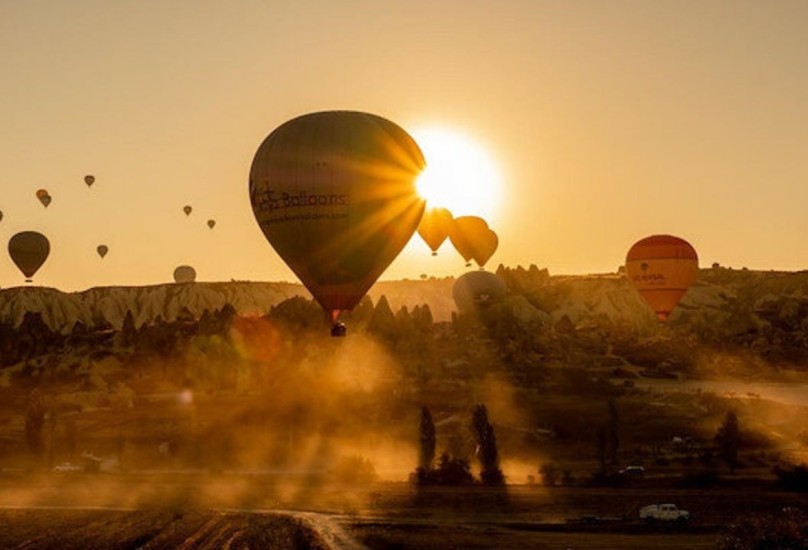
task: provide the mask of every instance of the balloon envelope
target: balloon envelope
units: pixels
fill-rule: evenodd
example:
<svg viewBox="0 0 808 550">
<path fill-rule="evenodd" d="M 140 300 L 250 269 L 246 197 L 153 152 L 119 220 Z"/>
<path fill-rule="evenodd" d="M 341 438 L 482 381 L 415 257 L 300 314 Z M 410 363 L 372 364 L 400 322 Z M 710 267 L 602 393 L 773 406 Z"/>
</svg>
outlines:
<svg viewBox="0 0 808 550">
<path fill-rule="evenodd" d="M 626 273 L 629 280 L 661 320 L 665 321 L 698 276 L 698 257 L 694 248 L 686 241 L 678 237 L 667 235 L 654 235 L 640 240 L 631 247 L 626 258 Z"/>
<path fill-rule="evenodd" d="M 176 268 L 173 273 L 174 279 L 176 283 L 191 283 L 195 281 L 196 276 L 196 272 L 194 268 L 190 266 L 185 265 L 181 265 Z"/>
<path fill-rule="evenodd" d="M 184 206 L 183 210 L 186 215 L 190 215 L 190 214 L 192 211 L 192 207 L 188 205 L 187 205 L 185 206 Z"/>
<path fill-rule="evenodd" d="M 47 190 L 43 189 L 39 189 L 36 193 L 37 198 L 39 199 L 42 204 L 46 207 L 51 203 L 52 199 L 49 194 Z"/>
<path fill-rule="evenodd" d="M 269 135 L 256 152 L 250 175 L 250 199 L 257 222 L 272 246 L 335 321 L 339 311 L 353 309 L 368 290 L 406 244 L 416 229 L 424 209 L 424 202 L 416 193 L 415 180 L 426 163 L 416 142 L 399 126 L 381 117 L 361 112 L 332 111 L 308 114 L 284 123 Z"/>
<path fill-rule="evenodd" d="M 458 278 L 453 286 L 452 292 L 454 301 L 460 311 L 467 311 L 482 307 L 486 307 L 500 301 L 506 296 L 507 290 L 505 282 L 496 274 L 485 271 L 471 271 Z"/>
<path fill-rule="evenodd" d="M 108 248 L 107 246 L 102 244 L 97 247 L 97 252 L 99 256 L 103 259 L 108 252 Z"/>
<path fill-rule="evenodd" d="M 92 186 L 95 181 L 95 177 L 92 175 L 87 175 L 83 178 L 85 183 L 88 187 Z"/>
<path fill-rule="evenodd" d="M 12 260 L 29 281 L 38 270 L 44 263 L 48 256 L 50 251 L 50 245 L 48 239 L 40 233 L 32 231 L 26 231 L 15 234 L 9 241 L 8 246 L 8 251 Z"/>
<path fill-rule="evenodd" d="M 471 260 L 483 257 L 484 245 L 490 237 L 489 234 L 490 230 L 486 222 L 482 218 L 474 216 L 463 216 L 454 219 L 449 235 L 450 240 L 455 248 L 465 260 L 468 266 Z"/>
<path fill-rule="evenodd" d="M 207 221 L 207 224 L 210 229 L 211 229 L 216 225 L 216 221 L 212 219 L 211 219 Z"/>
<path fill-rule="evenodd" d="M 417 229 L 418 233 L 430 248 L 435 256 L 437 254 L 437 250 L 449 235 L 452 225 L 453 217 L 450 211 L 445 208 L 434 207 L 426 209 L 420 222 Z"/>
<path fill-rule="evenodd" d="M 473 258 L 478 265 L 482 269 L 494 253 L 498 247 L 498 236 L 494 231 L 489 229 L 489 231 L 480 236 L 479 241 L 475 243 L 475 249 Z"/>
</svg>

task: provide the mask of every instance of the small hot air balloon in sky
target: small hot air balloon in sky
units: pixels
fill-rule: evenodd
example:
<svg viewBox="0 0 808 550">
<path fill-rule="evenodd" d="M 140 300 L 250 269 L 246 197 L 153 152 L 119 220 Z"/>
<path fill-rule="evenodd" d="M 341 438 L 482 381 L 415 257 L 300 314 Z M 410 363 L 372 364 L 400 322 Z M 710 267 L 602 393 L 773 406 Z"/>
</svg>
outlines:
<svg viewBox="0 0 808 550">
<path fill-rule="evenodd" d="M 108 252 L 108 246 L 103 244 L 97 246 L 97 252 L 99 256 L 103 259 L 106 255 Z"/>
<path fill-rule="evenodd" d="M 92 175 L 86 175 L 85 174 L 84 179 L 85 184 L 89 187 L 91 187 L 95 181 L 95 177 Z"/>
<path fill-rule="evenodd" d="M 337 321 L 340 311 L 353 309 L 382 273 L 397 256 L 415 232 L 424 210 L 424 201 L 417 195 L 415 181 L 426 164 L 421 151 L 411 136 L 393 122 L 372 114 L 349 111 L 333 111 L 307 114 L 284 123 L 267 137 L 256 152 L 250 172 L 250 199 L 257 222 L 269 242 L 332 319 L 332 336 L 344 336 L 346 327 Z"/>
<path fill-rule="evenodd" d="M 37 198 L 39 199 L 42 204 L 46 207 L 51 203 L 52 199 L 47 190 L 43 189 L 39 189 L 36 193 Z"/>
<path fill-rule="evenodd" d="M 209 219 L 207 222 L 207 226 L 211 229 L 213 229 L 216 224 L 216 221 L 212 219 Z"/>
<path fill-rule="evenodd" d="M 486 221 L 479 217 L 473 216 L 463 216 L 454 219 L 449 235 L 450 240 L 455 248 L 465 260 L 467 268 L 471 265 L 470 261 L 473 259 L 479 263 L 482 258 L 481 268 L 496 248 L 498 240 L 495 242 L 490 233 L 492 233 Z M 493 244 L 493 250 L 490 249 Z"/>
<path fill-rule="evenodd" d="M 449 235 L 452 225 L 453 217 L 449 209 L 436 207 L 432 208 L 427 207 L 417 229 L 418 233 L 430 248 L 433 256 L 437 255 L 437 250 Z"/>
<path fill-rule="evenodd" d="M 190 215 L 193 209 L 192 208 L 190 205 L 187 205 L 183 207 L 183 210 L 186 215 Z"/>
<path fill-rule="evenodd" d="M 173 275 L 176 283 L 193 283 L 196 278 L 196 272 L 194 268 L 190 266 L 186 265 L 182 265 L 177 267 L 174 271 Z"/>
<path fill-rule="evenodd" d="M 26 282 L 32 282 L 32 277 L 44 263 L 48 256 L 50 251 L 50 244 L 47 238 L 40 233 L 33 231 L 26 231 L 15 234 L 9 241 L 8 246 L 8 251 L 12 260 L 26 277 Z"/>
<path fill-rule="evenodd" d="M 626 258 L 626 274 L 631 283 L 650 306 L 661 321 L 665 321 L 698 276 L 698 257 L 694 248 L 686 241 L 678 237 L 667 235 L 654 235 L 637 241 L 630 249 Z"/>
<path fill-rule="evenodd" d="M 0 211 L 0 221 L 2 221 L 3 217 L 3 213 L 4 212 Z"/>
<path fill-rule="evenodd" d="M 455 303 L 460 311 L 469 311 L 477 308 L 489 306 L 502 300 L 507 292 L 506 284 L 498 275 L 485 271 L 471 271 L 459 277 L 453 285 L 452 293 Z"/>
</svg>

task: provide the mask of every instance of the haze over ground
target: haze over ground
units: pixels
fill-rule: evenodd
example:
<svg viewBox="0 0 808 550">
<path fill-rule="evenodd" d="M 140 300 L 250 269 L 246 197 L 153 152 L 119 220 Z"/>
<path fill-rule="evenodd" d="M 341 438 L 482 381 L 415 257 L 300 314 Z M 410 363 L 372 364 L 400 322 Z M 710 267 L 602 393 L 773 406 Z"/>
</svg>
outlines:
<svg viewBox="0 0 808 550">
<path fill-rule="evenodd" d="M 194 264 L 201 280 L 295 280 L 293 275 L 265 241 L 250 212 L 246 183 L 253 154 L 267 134 L 291 117 L 317 110 L 354 109 L 386 116 L 417 136 L 426 128 L 442 127 L 470 139 L 491 157 L 500 173 L 499 204 L 488 220 L 501 239 L 492 264 L 547 266 L 552 273 L 614 272 L 633 241 L 652 233 L 678 234 L 694 245 L 704 267 L 716 262 L 740 268 L 800 270 L 808 264 L 808 161 L 803 148 L 808 139 L 808 67 L 803 60 L 808 38 L 802 30 L 808 7 L 799 1 L 684 3 L 672 1 L 574 2 L 505 1 L 496 3 L 442 2 L 301 2 L 284 6 L 244 0 L 229 3 L 176 1 L 161 3 L 40 0 L 0 4 L 0 121 L 0 242 L 23 230 L 39 230 L 51 238 L 52 255 L 35 279 L 38 284 L 72 291 L 102 285 L 135 285 L 168 282 L 177 264 Z M 446 244 L 435 259 L 417 236 L 382 277 L 386 279 L 463 273 L 463 263 Z M 0 254 L 0 287 L 22 285 L 22 278 L 5 253 Z M 44 186 L 54 201 L 46 210 L 33 195 Z M 111 250 L 102 262 L 94 250 L 102 242 Z M 88 172 L 98 178 L 90 190 L 82 182 Z M 195 209 L 187 218 L 181 208 L 188 203 Z M 210 217 L 219 222 L 212 231 L 205 224 Z"/>
</svg>

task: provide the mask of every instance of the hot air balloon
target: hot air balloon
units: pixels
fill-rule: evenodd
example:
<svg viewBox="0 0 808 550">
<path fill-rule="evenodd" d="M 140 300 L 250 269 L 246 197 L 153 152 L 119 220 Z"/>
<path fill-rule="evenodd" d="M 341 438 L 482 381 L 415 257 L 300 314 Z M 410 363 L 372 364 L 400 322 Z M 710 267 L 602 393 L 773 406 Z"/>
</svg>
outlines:
<svg viewBox="0 0 808 550">
<path fill-rule="evenodd" d="M 502 300 L 507 292 L 506 284 L 500 277 L 493 273 L 485 271 L 470 271 L 458 278 L 453 286 L 452 293 L 455 303 L 460 311 L 469 311 L 477 308 L 489 306 Z"/>
<path fill-rule="evenodd" d="M 482 270 L 487 262 L 498 248 L 498 236 L 494 231 L 489 229 L 489 231 L 481 236 L 479 241 L 475 243 L 475 249 L 473 258 L 480 268 Z"/>
<path fill-rule="evenodd" d="M 2 221 L 3 217 L 3 213 L 4 212 L 0 211 L 0 221 Z"/>
<path fill-rule="evenodd" d="M 695 249 L 683 239 L 668 235 L 654 235 L 637 241 L 630 249 L 626 258 L 626 273 L 629 280 L 657 315 L 661 321 L 665 321 L 698 276 L 698 258 Z"/>
<path fill-rule="evenodd" d="M 183 210 L 186 215 L 190 215 L 191 211 L 192 213 L 192 207 L 189 205 L 187 205 L 183 207 Z"/>
<path fill-rule="evenodd" d="M 92 175 L 85 175 L 84 180 L 85 184 L 89 187 L 91 187 L 95 181 L 95 177 Z"/>
<path fill-rule="evenodd" d="M 207 221 L 207 224 L 210 229 L 213 229 L 216 224 L 216 221 L 212 219 L 211 219 Z"/>
<path fill-rule="evenodd" d="M 450 211 L 445 208 L 434 207 L 426 209 L 417 229 L 418 233 L 430 248 L 433 256 L 437 255 L 437 250 L 449 235 L 452 225 L 453 217 Z"/>
<path fill-rule="evenodd" d="M 269 242 L 331 317 L 333 336 L 344 336 L 346 327 L 337 321 L 340 311 L 353 309 L 381 274 L 400 252 L 414 233 L 423 213 L 425 201 L 417 196 L 415 180 L 426 163 L 416 142 L 400 127 L 386 119 L 367 113 L 347 111 L 309 113 L 286 122 L 271 133 L 256 151 L 250 174 L 250 199 L 257 222 Z"/>
<path fill-rule="evenodd" d="M 490 230 L 486 222 L 481 218 L 474 216 L 463 216 L 454 219 L 449 235 L 450 240 L 455 248 L 466 261 L 467 268 L 471 265 L 470 261 L 473 259 L 479 263 L 478 258 L 482 258 L 485 254 L 483 254 L 490 246 L 491 238 L 489 234 Z"/>
<path fill-rule="evenodd" d="M 26 231 L 15 234 L 9 241 L 8 246 L 9 254 L 12 260 L 26 277 L 26 282 L 32 282 L 32 277 L 44 263 L 48 256 L 50 251 L 50 244 L 47 238 L 40 233 L 33 231 Z"/>
<path fill-rule="evenodd" d="M 98 255 L 103 259 L 106 255 L 108 253 L 108 249 L 107 245 L 98 245 L 97 250 Z"/>
<path fill-rule="evenodd" d="M 193 283 L 196 278 L 196 272 L 194 268 L 190 266 L 185 265 L 181 265 L 176 268 L 173 273 L 174 279 L 176 283 Z"/>
<path fill-rule="evenodd" d="M 39 199 L 42 204 L 46 207 L 51 203 L 52 199 L 49 194 L 47 190 L 43 189 L 39 189 L 36 193 L 37 198 Z"/>
</svg>

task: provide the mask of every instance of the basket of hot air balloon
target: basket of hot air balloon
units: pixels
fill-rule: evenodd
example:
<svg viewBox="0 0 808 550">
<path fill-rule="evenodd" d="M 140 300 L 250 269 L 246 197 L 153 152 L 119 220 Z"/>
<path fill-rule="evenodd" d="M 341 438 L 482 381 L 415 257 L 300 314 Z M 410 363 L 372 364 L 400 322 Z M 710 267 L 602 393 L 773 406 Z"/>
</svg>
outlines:
<svg viewBox="0 0 808 550">
<path fill-rule="evenodd" d="M 424 211 L 424 201 L 417 195 L 415 181 L 425 164 L 421 151 L 411 136 L 393 122 L 372 114 L 349 111 L 332 111 L 307 114 L 284 123 L 267 137 L 256 152 L 250 172 L 250 200 L 258 225 L 272 246 L 329 315 L 332 323 L 332 335 L 343 336 L 346 328 L 338 321 L 339 312 L 353 309 L 407 243 L 416 229 Z"/>
</svg>

